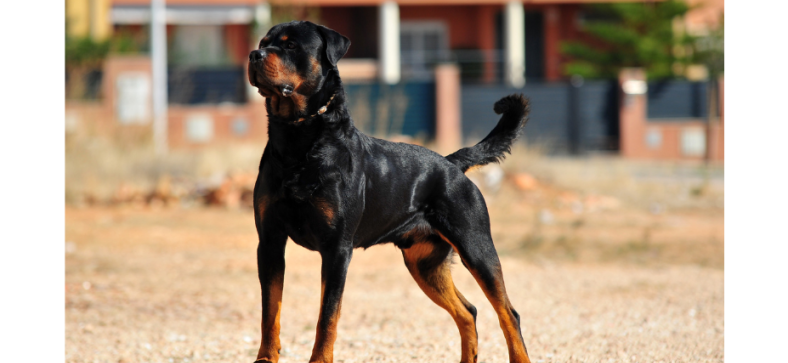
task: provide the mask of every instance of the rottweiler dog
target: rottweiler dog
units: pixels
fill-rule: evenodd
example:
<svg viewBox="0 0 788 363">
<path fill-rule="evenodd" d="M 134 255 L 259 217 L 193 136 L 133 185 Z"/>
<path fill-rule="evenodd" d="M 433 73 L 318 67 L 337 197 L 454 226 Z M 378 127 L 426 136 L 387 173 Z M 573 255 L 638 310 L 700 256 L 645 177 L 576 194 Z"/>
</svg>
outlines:
<svg viewBox="0 0 788 363">
<path fill-rule="evenodd" d="M 346 104 L 346 97 L 337 67 L 338 60 L 345 55 L 350 45 L 349 39 L 328 28 L 305 21 L 297 21 L 273 26 L 249 56 L 248 79 L 266 99 L 269 139 L 263 154 L 254 191 L 254 212 L 259 241 L 257 252 L 258 272 L 262 290 L 262 340 L 256 362 L 278 362 L 280 347 L 280 314 L 285 265 L 285 246 L 289 236 L 296 244 L 320 253 L 322 260 L 321 304 L 311 362 L 331 362 L 347 271 L 355 248 L 391 243 L 401 249 L 406 267 L 418 285 L 431 300 L 451 314 L 461 334 L 461 363 L 477 362 L 476 308 L 455 288 L 450 271 L 451 257 L 455 252 L 479 284 L 496 312 L 507 343 L 510 362 L 530 362 L 520 329 L 520 318 L 507 297 L 501 266 L 491 237 L 489 215 L 482 194 L 464 174 L 470 168 L 502 160 L 527 120 L 529 102 L 521 95 L 510 95 L 496 102 L 493 110 L 502 116 L 490 134 L 475 146 L 461 149 L 445 157 L 423 147 L 372 138 L 355 128 Z"/>
</svg>

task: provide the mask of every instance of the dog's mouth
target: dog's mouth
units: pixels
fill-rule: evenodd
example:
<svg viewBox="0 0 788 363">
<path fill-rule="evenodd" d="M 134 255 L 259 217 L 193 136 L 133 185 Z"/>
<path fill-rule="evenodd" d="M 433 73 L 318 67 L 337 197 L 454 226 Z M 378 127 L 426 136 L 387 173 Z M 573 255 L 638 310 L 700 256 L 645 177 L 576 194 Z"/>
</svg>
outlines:
<svg viewBox="0 0 788 363">
<path fill-rule="evenodd" d="M 274 96 L 289 97 L 293 94 L 294 90 L 294 86 L 290 84 L 273 84 L 265 79 L 259 79 L 263 77 L 258 77 L 250 82 L 254 87 L 258 88 L 258 92 L 264 97 L 268 98 Z"/>
<path fill-rule="evenodd" d="M 258 92 L 264 97 L 268 98 L 274 96 L 289 97 L 295 92 L 295 85 L 288 82 L 277 82 L 272 80 L 290 77 L 282 77 L 277 71 L 259 63 L 250 63 L 248 73 L 250 84 L 254 87 L 258 88 Z"/>
</svg>

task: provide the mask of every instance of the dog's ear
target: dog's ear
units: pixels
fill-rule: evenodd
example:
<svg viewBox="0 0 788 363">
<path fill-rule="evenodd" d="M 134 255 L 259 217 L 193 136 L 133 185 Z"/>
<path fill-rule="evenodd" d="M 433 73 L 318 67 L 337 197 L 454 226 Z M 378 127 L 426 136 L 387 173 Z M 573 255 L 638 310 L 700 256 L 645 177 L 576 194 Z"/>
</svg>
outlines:
<svg viewBox="0 0 788 363">
<path fill-rule="evenodd" d="M 326 58 L 332 66 L 336 66 L 337 62 L 345 55 L 351 43 L 349 39 L 346 37 L 333 30 L 321 25 L 317 25 L 317 28 L 325 43 L 325 52 Z"/>
</svg>

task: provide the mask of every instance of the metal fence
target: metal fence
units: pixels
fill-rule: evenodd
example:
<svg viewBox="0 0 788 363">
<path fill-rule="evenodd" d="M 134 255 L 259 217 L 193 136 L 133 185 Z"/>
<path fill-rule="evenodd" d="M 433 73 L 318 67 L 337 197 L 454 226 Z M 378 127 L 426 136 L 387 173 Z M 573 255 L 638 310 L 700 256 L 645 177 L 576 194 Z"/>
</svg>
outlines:
<svg viewBox="0 0 788 363">
<path fill-rule="evenodd" d="M 369 134 L 379 137 L 394 135 L 406 135 L 424 140 L 433 138 L 435 134 L 435 81 L 411 81 L 393 85 L 374 83 L 351 83 L 345 84 L 349 108 L 356 127 Z"/>
<path fill-rule="evenodd" d="M 210 104 L 231 103 L 242 104 L 247 102 L 246 89 L 247 79 L 245 67 L 237 66 L 226 66 L 228 67 L 214 68 L 172 67 L 168 68 L 168 103 L 173 104 Z"/>
<path fill-rule="evenodd" d="M 677 80 L 669 80 L 665 81 L 654 81 L 648 82 L 648 101 L 647 114 L 651 122 L 670 122 L 671 120 L 693 118 L 706 118 L 708 113 L 708 82 L 696 82 Z"/>
<path fill-rule="evenodd" d="M 463 135 L 466 142 L 477 141 L 484 137 L 498 122 L 499 116 L 494 114 L 493 105 L 499 99 L 511 93 L 521 93 L 530 98 L 531 106 L 530 120 L 524 130 L 524 139 L 531 143 L 538 144 L 551 153 L 579 153 L 591 151 L 609 151 L 618 149 L 618 87 L 615 81 L 592 81 L 574 85 L 562 82 L 546 83 L 528 82 L 524 88 L 514 88 L 502 86 L 462 85 L 462 119 Z"/>
</svg>

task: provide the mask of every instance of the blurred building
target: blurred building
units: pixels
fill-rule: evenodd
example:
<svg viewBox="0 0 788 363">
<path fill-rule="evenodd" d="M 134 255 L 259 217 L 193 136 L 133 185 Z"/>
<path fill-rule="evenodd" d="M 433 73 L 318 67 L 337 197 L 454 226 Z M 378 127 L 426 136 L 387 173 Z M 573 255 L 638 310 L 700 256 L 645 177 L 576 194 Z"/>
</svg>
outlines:
<svg viewBox="0 0 788 363">
<path fill-rule="evenodd" d="M 523 92 L 535 101 L 526 138 L 557 152 L 620 151 L 621 86 L 619 81 L 569 82 L 562 72 L 566 60 L 559 51 L 562 41 L 585 40 L 582 29 L 589 16 L 584 6 L 597 0 L 555 0 L 521 1 L 479 0 L 401 0 L 393 3 L 373 0 L 306 0 L 295 2 L 248 0 L 167 0 L 169 139 L 171 147 L 196 147 L 221 143 L 264 142 L 266 121 L 262 99 L 247 83 L 245 69 L 248 53 L 272 24 L 293 19 L 310 19 L 336 30 L 352 39 L 352 47 L 339 65 L 351 100 L 351 111 L 359 128 L 378 136 L 405 135 L 422 140 L 442 139 L 437 133 L 449 131 L 457 144 L 482 137 L 496 121 L 490 109 L 496 99 L 508 93 Z M 111 38 L 128 53 L 109 57 L 101 72 L 102 102 L 98 105 L 71 101 L 66 119 L 84 119 L 86 114 L 103 115 L 104 122 L 121 124 L 148 123 L 150 118 L 150 62 L 148 57 L 150 10 L 150 0 L 67 0 L 69 34 L 89 35 L 97 39 Z M 649 103 L 651 118 L 701 121 L 706 115 L 706 95 L 695 83 L 687 82 L 662 89 Z M 691 0 L 706 5 L 685 19 L 685 29 L 697 33 L 718 23 L 723 0 Z M 457 72 L 435 73 L 436 65 L 451 64 Z M 666 158 L 698 158 L 697 153 L 683 154 L 668 152 Z M 650 145 L 661 139 L 652 135 Z M 445 91 L 459 86 L 458 92 Z"/>
</svg>

